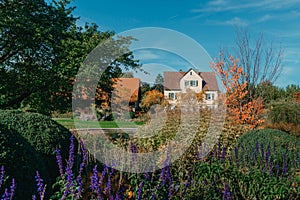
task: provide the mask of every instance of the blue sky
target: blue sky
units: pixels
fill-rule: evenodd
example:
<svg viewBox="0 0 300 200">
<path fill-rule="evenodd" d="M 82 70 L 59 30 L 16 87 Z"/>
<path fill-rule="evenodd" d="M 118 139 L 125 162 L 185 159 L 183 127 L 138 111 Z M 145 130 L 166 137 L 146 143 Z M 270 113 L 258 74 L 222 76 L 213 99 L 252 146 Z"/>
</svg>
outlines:
<svg viewBox="0 0 300 200">
<path fill-rule="evenodd" d="M 132 29 L 146 27 L 161 27 L 177 31 L 184 34 L 198 42 L 212 58 L 217 57 L 219 49 L 223 47 L 231 48 L 234 44 L 235 27 L 239 27 L 247 29 L 253 38 L 262 33 L 268 41 L 273 41 L 275 47 L 283 46 L 284 52 L 284 56 L 283 60 L 284 68 L 283 73 L 275 85 L 284 86 L 291 84 L 300 84 L 300 0 L 259 0 L 261 1 L 241 0 L 213 0 L 209 1 L 191 0 L 184 1 L 180 0 L 175 1 L 167 0 L 133 0 L 129 1 L 119 0 L 110 1 L 90 0 L 76 0 L 71 4 L 77 7 L 74 12 L 75 16 L 80 16 L 79 24 L 86 22 L 94 22 L 98 24 L 101 30 L 114 30 L 117 34 Z M 151 52 L 152 57 L 156 57 L 160 53 L 170 58 L 170 57 L 160 51 Z M 184 59 L 175 56 L 180 64 L 177 68 L 181 68 L 184 63 Z M 150 66 L 151 61 L 146 59 L 144 64 Z M 137 52 L 137 57 L 146 51 Z M 185 66 L 189 69 L 188 62 Z M 163 61 L 160 65 L 166 65 Z M 155 63 L 158 61 L 154 59 Z"/>
</svg>

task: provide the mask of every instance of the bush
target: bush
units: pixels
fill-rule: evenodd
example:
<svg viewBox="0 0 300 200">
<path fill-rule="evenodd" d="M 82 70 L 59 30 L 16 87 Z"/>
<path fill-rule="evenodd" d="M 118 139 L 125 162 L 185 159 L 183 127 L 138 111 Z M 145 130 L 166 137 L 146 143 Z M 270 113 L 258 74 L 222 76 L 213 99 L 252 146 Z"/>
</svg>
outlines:
<svg viewBox="0 0 300 200">
<path fill-rule="evenodd" d="M 25 139 L 18 133 L 12 130 L 9 130 L 2 125 L 0 125 L 0 166 L 5 166 L 6 175 L 8 175 L 9 179 L 5 185 L 1 187 L 1 191 L 0 194 L 3 194 L 4 188 L 9 188 L 12 178 L 14 178 L 16 183 L 17 187 L 15 198 L 18 199 L 31 199 L 31 195 L 36 193 L 35 180 L 34 178 L 37 170 L 38 170 L 42 177 L 43 176 L 46 183 L 48 183 L 47 179 L 48 175 L 46 168 L 47 167 L 43 161 L 42 155 L 35 150 L 29 143 L 26 139 Z"/>
<path fill-rule="evenodd" d="M 300 142 L 294 137 L 285 132 L 279 130 L 269 129 L 264 129 L 262 130 L 253 130 L 241 136 L 237 141 L 235 148 L 232 152 L 233 157 L 238 161 L 240 165 L 244 165 L 248 167 L 255 165 L 254 167 L 263 169 L 264 170 L 271 170 L 270 173 L 277 173 L 279 172 L 285 174 L 289 172 L 285 171 L 289 168 L 296 168 L 300 164 L 299 162 Z M 236 149 L 240 149 L 239 151 Z"/>
<path fill-rule="evenodd" d="M 42 162 L 47 166 L 48 170 L 47 178 L 49 178 L 49 183 L 47 189 L 51 189 L 51 186 L 59 174 L 57 169 L 58 169 L 56 161 L 55 152 L 56 147 L 60 148 L 63 157 L 68 157 L 69 147 L 70 142 L 69 141 L 71 134 L 67 129 L 58 123 L 54 121 L 49 117 L 41 114 L 35 113 L 26 113 L 21 111 L 15 110 L 0 110 L 0 125 L 4 126 L 7 130 L 12 132 L 19 137 L 22 137 L 25 142 L 30 145 L 34 152 L 39 154 L 41 158 L 38 163 Z M 20 162 L 24 167 L 30 168 L 35 171 L 37 169 L 35 163 L 22 163 L 26 159 L 22 160 L 16 157 L 15 159 L 10 161 L 12 163 L 16 163 Z M 28 153 L 26 158 L 29 159 L 30 156 L 35 155 L 34 153 Z M 44 174 L 41 172 L 41 176 L 45 179 Z M 35 174 L 30 175 L 34 178 Z M 9 148 L 13 149 L 14 145 Z M 76 143 L 75 149 L 77 149 L 77 145 Z M 25 179 L 21 180 L 24 182 Z M 24 158 L 26 156 L 24 153 Z"/>
<path fill-rule="evenodd" d="M 21 111 L 13 110 L 0 110 L 0 123 L 6 126 L 10 130 L 15 131 L 21 135 L 33 146 L 35 150 L 42 153 L 46 155 L 55 155 L 55 150 L 58 146 L 66 157 L 68 155 L 69 139 L 71 134 L 67 129 L 58 123 L 54 121 L 49 117 L 41 114 L 35 113 L 26 113 Z"/>
<path fill-rule="evenodd" d="M 299 125 L 300 123 L 300 103 L 292 102 L 282 102 L 278 103 L 275 103 L 271 105 L 271 108 L 268 115 L 268 120 L 269 122 L 274 124 L 278 123 L 297 124 Z"/>
</svg>

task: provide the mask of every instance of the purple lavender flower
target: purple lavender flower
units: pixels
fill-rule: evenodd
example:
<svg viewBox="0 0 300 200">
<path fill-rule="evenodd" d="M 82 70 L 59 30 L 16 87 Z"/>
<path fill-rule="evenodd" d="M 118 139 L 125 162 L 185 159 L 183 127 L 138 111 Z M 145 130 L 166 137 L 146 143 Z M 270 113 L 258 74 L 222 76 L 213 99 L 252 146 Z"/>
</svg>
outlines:
<svg viewBox="0 0 300 200">
<path fill-rule="evenodd" d="M 218 142 L 218 146 L 217 157 L 220 158 L 221 156 L 221 145 L 220 138 Z"/>
<path fill-rule="evenodd" d="M 58 165 L 60 175 L 63 180 L 64 180 L 64 176 L 63 165 L 62 160 L 61 153 L 59 149 L 60 148 L 56 148 L 56 161 Z"/>
<path fill-rule="evenodd" d="M 107 195 L 108 193 L 108 196 L 111 196 L 111 188 L 112 190 L 111 185 L 112 187 L 111 183 L 111 179 L 113 171 L 111 171 L 108 176 L 108 177 L 105 189 L 104 190 Z"/>
<path fill-rule="evenodd" d="M 105 176 L 108 172 L 108 166 L 109 165 L 105 164 L 100 177 L 99 184 L 101 185 L 103 181 Z"/>
<path fill-rule="evenodd" d="M 276 169 L 276 174 L 278 177 L 279 171 L 279 165 L 277 163 L 275 167 Z"/>
<path fill-rule="evenodd" d="M 154 191 L 154 189 L 152 189 L 151 194 L 151 196 L 152 200 L 155 200 L 156 199 L 156 195 Z"/>
<path fill-rule="evenodd" d="M 45 192 L 45 188 L 43 184 L 43 179 L 41 179 L 41 178 L 38 171 L 36 171 L 36 175 L 35 177 L 37 184 L 37 190 L 39 194 L 41 200 L 44 199 Z"/>
<path fill-rule="evenodd" d="M 138 200 L 141 200 L 142 198 L 143 192 L 142 194 L 143 190 L 142 191 L 143 187 L 143 181 L 139 184 L 138 195 Z"/>
<path fill-rule="evenodd" d="M 73 174 L 72 170 L 74 162 L 74 134 L 72 133 L 70 140 L 69 157 L 68 162 L 66 168 L 67 179 L 67 183 L 66 188 L 63 195 L 62 200 L 65 200 L 70 191 L 70 190 L 74 184 L 73 183 Z"/>
<path fill-rule="evenodd" d="M 15 193 L 15 190 L 16 186 L 14 178 L 12 180 L 12 185 L 10 187 L 10 199 L 12 199 Z"/>
<path fill-rule="evenodd" d="M 36 195 L 32 195 L 32 200 L 36 200 Z"/>
<path fill-rule="evenodd" d="M 78 184 L 78 189 L 77 198 L 79 199 L 81 196 L 83 183 L 82 182 L 82 172 L 85 166 L 85 165 L 87 158 L 87 151 L 82 140 L 80 138 L 80 144 L 82 157 L 82 161 L 80 165 L 79 172 L 79 173 L 76 179 Z"/>
<path fill-rule="evenodd" d="M 1 187 L 4 179 L 5 171 L 4 166 L 2 164 L 0 175 L 0 189 Z"/>
<path fill-rule="evenodd" d="M 224 200 L 230 200 L 231 198 L 231 194 L 230 189 L 228 184 L 226 183 L 224 188 L 223 197 Z"/>
<path fill-rule="evenodd" d="M 166 174 L 167 178 L 169 181 L 169 191 L 168 195 L 169 199 L 172 199 L 173 191 L 173 182 L 171 173 L 171 169 L 169 166 Z"/>
<path fill-rule="evenodd" d="M 183 189 L 182 195 L 186 195 L 185 194 L 187 190 L 191 184 L 192 176 L 190 173 L 188 176 L 188 179 L 184 186 L 184 191 Z"/>
<path fill-rule="evenodd" d="M 268 145 L 268 146 L 265 159 L 266 159 L 266 166 L 268 166 L 269 161 L 269 157 L 271 153 L 270 150 L 270 145 Z"/>
<path fill-rule="evenodd" d="M 236 147 L 234 147 L 235 157 L 236 165 L 238 166 L 239 157 L 238 152 L 238 148 Z"/>
<path fill-rule="evenodd" d="M 271 160 L 269 168 L 269 175 L 272 176 L 273 174 L 273 162 Z"/>
<path fill-rule="evenodd" d="M 117 194 L 115 200 L 121 200 L 120 194 Z"/>
<path fill-rule="evenodd" d="M 7 188 L 5 188 L 5 191 L 1 198 L 1 200 L 10 200 L 10 196 Z"/>
<path fill-rule="evenodd" d="M 135 164 L 137 157 L 137 149 L 135 144 L 133 143 L 130 144 L 130 148 L 132 155 L 132 163 Z"/>
<path fill-rule="evenodd" d="M 167 167 L 163 167 L 165 168 L 162 168 L 160 176 L 159 180 L 160 179 L 162 182 L 161 181 L 162 186 L 164 186 L 166 182 L 166 178 L 165 174 L 166 170 Z"/>
<path fill-rule="evenodd" d="M 283 156 L 283 163 L 282 172 L 284 176 L 285 176 L 288 170 L 287 162 L 286 157 L 286 151 Z"/>
<path fill-rule="evenodd" d="M 221 159 L 224 161 L 226 157 L 226 147 L 223 147 L 222 150 L 222 154 Z"/>
<path fill-rule="evenodd" d="M 262 143 L 261 145 L 261 154 L 262 160 L 264 157 L 264 147 Z"/>
<path fill-rule="evenodd" d="M 98 177 L 97 164 L 93 169 L 93 173 L 91 177 L 90 176 L 91 182 L 90 187 L 92 191 L 96 191 L 98 188 L 99 187 L 98 182 Z"/>
</svg>

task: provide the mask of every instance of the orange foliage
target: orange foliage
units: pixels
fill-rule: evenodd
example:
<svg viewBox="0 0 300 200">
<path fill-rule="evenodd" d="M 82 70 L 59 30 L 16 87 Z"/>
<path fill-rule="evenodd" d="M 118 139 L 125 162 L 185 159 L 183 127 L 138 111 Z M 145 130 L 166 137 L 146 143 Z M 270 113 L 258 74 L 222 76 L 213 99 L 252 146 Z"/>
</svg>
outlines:
<svg viewBox="0 0 300 200">
<path fill-rule="evenodd" d="M 229 57 L 230 63 L 226 63 L 220 60 L 221 61 L 211 63 L 212 68 L 219 76 L 226 90 L 225 106 L 227 106 L 229 113 L 238 124 L 242 124 L 247 125 L 252 129 L 256 127 L 261 125 L 264 121 L 261 117 L 264 107 L 262 99 L 252 99 L 247 96 L 248 92 L 247 90 L 248 82 L 242 82 L 242 77 L 246 75 L 243 71 L 242 67 L 239 67 L 238 64 L 239 60 L 234 58 L 231 56 Z"/>
<path fill-rule="evenodd" d="M 150 108 L 151 106 L 155 104 L 166 105 L 166 101 L 164 99 L 164 95 L 160 92 L 157 90 L 150 90 L 152 91 L 147 91 L 146 94 L 141 103 L 141 106 L 146 108 Z"/>
<path fill-rule="evenodd" d="M 299 102 L 300 102 L 300 92 L 296 92 L 294 95 L 294 101 Z"/>
</svg>

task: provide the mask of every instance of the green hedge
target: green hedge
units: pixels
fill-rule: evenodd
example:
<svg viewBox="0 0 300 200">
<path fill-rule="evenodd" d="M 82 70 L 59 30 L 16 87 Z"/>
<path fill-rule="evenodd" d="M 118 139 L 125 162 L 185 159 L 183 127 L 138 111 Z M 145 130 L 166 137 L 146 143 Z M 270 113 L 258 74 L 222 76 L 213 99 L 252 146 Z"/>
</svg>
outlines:
<svg viewBox="0 0 300 200">
<path fill-rule="evenodd" d="M 47 116 L 41 114 L 35 113 L 28 113 L 16 110 L 0 110 L 0 124 L 5 125 L 8 129 L 13 130 L 17 132 L 23 136 L 34 148 L 36 150 L 46 155 L 55 155 L 55 148 L 58 146 L 67 158 L 69 146 L 69 141 L 71 134 L 67 129 Z"/>
<path fill-rule="evenodd" d="M 56 147 L 59 147 L 63 158 L 68 158 L 71 132 L 67 129 L 47 116 L 36 113 L 28 113 L 16 110 L 0 110 L 0 125 L 13 135 L 22 139 L 27 144 L 22 146 L 25 152 L 30 151 L 26 149 L 31 149 L 32 153 L 23 153 L 23 159 L 19 159 L 18 157 L 14 157 L 9 161 L 13 164 L 18 163 L 25 168 L 32 169 L 33 171 L 40 170 L 41 163 L 47 167 L 47 173 L 41 173 L 42 178 L 48 180 L 47 189 L 51 189 L 51 187 L 59 173 L 56 161 L 55 152 Z M 7 153 L 6 149 L 12 149 L 17 148 L 13 142 L 11 146 L 7 142 L 7 146 L 3 147 L 3 151 Z M 30 159 L 32 157 L 38 156 L 41 157 L 34 162 L 26 162 L 26 159 Z M 29 169 L 32 179 L 35 175 Z M 26 179 L 22 179 L 23 183 L 27 181 Z M 75 150 L 77 150 L 77 144 L 75 144 Z M 23 152 L 21 148 L 19 152 Z M 14 177 L 14 174 L 10 175 Z"/>
<path fill-rule="evenodd" d="M 16 192 L 16 199 L 31 199 L 31 195 L 36 193 L 36 187 L 35 178 L 36 170 L 38 170 L 43 177 L 47 183 L 49 183 L 47 179 L 49 175 L 46 169 L 46 166 L 42 155 L 35 150 L 28 142 L 28 141 L 19 134 L 13 130 L 9 130 L 1 124 L 0 127 L 0 168 L 2 165 L 5 167 L 6 175 L 9 176 L 4 186 L 2 186 L 0 193 L 3 194 L 4 188 L 8 188 L 11 184 L 12 178 L 14 178 L 16 182 L 17 187 Z"/>
<path fill-rule="evenodd" d="M 258 168 L 268 168 L 271 162 L 274 168 L 274 174 L 276 170 L 275 167 L 277 164 L 281 173 L 285 163 L 289 167 L 293 167 L 299 166 L 299 159 L 297 159 L 297 153 L 300 157 L 300 141 L 297 140 L 297 138 L 285 132 L 279 130 L 269 129 L 264 129 L 262 130 L 253 130 L 246 133 L 239 138 L 236 143 L 236 147 L 240 149 L 238 153 L 239 157 L 240 164 L 251 165 L 256 164 Z M 235 152 L 233 149 L 232 154 L 235 158 Z M 266 159 L 268 156 L 268 162 Z M 267 157 L 267 153 L 269 154 Z"/>
</svg>

